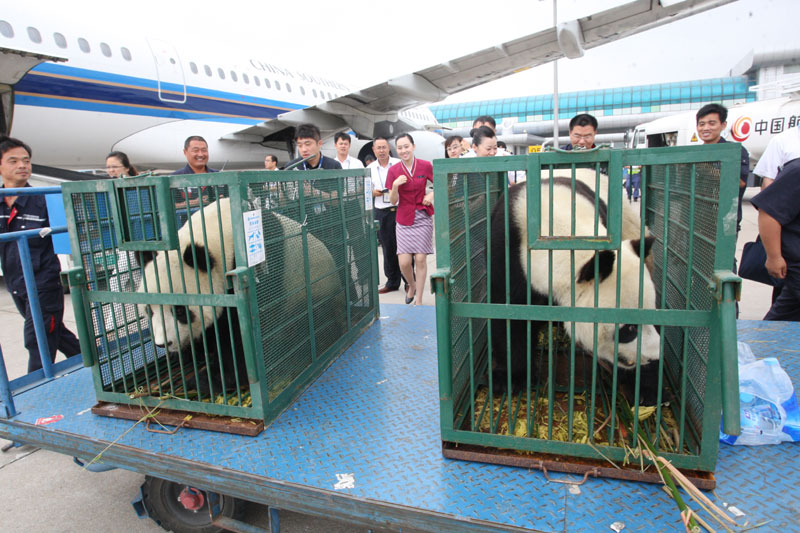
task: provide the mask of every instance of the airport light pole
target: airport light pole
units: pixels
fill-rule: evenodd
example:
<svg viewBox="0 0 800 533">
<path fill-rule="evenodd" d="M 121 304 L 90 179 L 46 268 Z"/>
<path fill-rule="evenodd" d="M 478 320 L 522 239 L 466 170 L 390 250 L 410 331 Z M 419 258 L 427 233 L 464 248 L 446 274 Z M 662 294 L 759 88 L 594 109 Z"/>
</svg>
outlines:
<svg viewBox="0 0 800 533">
<path fill-rule="evenodd" d="M 553 62 L 554 77 L 553 84 L 554 89 L 553 94 L 553 145 L 554 149 L 559 148 L 559 119 L 558 96 L 558 57 Z M 558 32 L 557 19 L 557 0 L 553 0 L 553 26 Z"/>
</svg>

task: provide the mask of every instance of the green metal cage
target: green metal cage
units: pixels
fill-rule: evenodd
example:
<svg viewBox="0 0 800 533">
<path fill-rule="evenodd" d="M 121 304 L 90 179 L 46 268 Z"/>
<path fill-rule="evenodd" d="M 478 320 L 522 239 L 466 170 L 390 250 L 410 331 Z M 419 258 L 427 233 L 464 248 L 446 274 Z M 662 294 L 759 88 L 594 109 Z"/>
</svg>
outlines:
<svg viewBox="0 0 800 533">
<path fill-rule="evenodd" d="M 448 443 L 514 450 L 521 454 L 547 454 L 621 464 L 631 460 L 630 451 L 639 447 L 636 436 L 641 427 L 661 454 L 680 468 L 712 472 L 716 463 L 721 416 L 724 410 L 724 430 L 738 433 L 738 381 L 735 320 L 735 303 L 741 281 L 731 273 L 734 260 L 740 147 L 737 143 L 709 146 L 628 150 L 555 151 L 525 156 L 437 160 L 434 165 L 437 270 L 431 277 L 436 299 L 442 441 Z M 641 335 L 632 342 L 637 358 L 626 390 L 621 367 L 622 329 L 631 326 L 640 333 L 650 324 L 657 329 L 658 349 L 654 378 L 646 383 Z M 514 300 L 510 270 L 516 249 L 510 249 L 510 225 L 523 218 L 528 232 L 521 261 L 526 280 L 545 288 L 539 296 L 526 288 L 522 300 Z M 601 252 L 614 253 L 618 265 L 628 245 L 641 256 L 623 281 L 617 266 L 609 278 L 614 288 L 611 305 L 600 304 L 599 278 Z M 623 202 L 623 167 L 641 166 L 642 203 L 639 211 Z M 577 303 L 576 277 L 583 275 L 578 257 L 589 257 L 587 302 Z M 606 364 L 597 356 L 603 331 L 611 331 L 613 364 Z M 524 347 L 522 380 L 512 381 L 512 345 Z M 653 413 L 646 415 L 642 391 L 648 383 L 658 392 Z M 635 285 L 639 300 L 632 305 L 619 304 L 626 282 Z M 630 405 L 632 427 L 620 428 L 621 405 Z M 645 277 L 653 282 L 655 306 L 645 306 Z M 589 325 L 589 342 L 576 342 L 576 327 Z M 509 176 L 517 176 L 527 173 L 525 184 L 509 188 Z M 554 220 L 564 216 L 569 222 L 563 232 L 554 231 Z M 581 199 L 582 180 L 592 191 L 590 200 Z M 644 254 L 647 237 L 655 238 L 649 255 Z M 567 267 L 559 271 L 553 266 L 560 256 Z M 563 296 L 553 287 L 567 281 Z M 582 213 L 590 213 L 588 223 L 575 218 Z M 559 193 L 567 200 L 554 205 Z M 525 203 L 512 196 L 525 193 Z M 498 291 L 492 281 L 503 280 Z"/>
<path fill-rule="evenodd" d="M 377 249 L 368 173 L 363 170 L 251 171 L 175 176 L 150 176 L 63 184 L 64 198 L 75 267 L 68 275 L 85 365 L 92 368 L 97 400 L 261 420 L 270 423 L 378 317 Z"/>
</svg>

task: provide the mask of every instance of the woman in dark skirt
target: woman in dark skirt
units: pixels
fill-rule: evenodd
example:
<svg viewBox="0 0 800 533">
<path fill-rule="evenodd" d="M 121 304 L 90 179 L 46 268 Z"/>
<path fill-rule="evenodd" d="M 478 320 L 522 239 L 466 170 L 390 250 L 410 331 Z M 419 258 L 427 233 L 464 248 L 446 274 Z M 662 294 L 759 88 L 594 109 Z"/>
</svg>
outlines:
<svg viewBox="0 0 800 533">
<path fill-rule="evenodd" d="M 390 168 L 387 175 L 386 187 L 390 189 L 390 202 L 397 206 L 396 221 L 397 252 L 399 264 L 402 274 L 409 284 L 406 296 L 406 304 L 411 303 L 416 298 L 416 305 L 422 304 L 425 280 L 427 275 L 427 255 L 433 253 L 433 192 L 426 192 L 427 186 L 433 182 L 433 171 L 431 162 L 414 158 L 415 145 L 410 134 L 402 134 L 395 139 L 396 149 L 401 161 Z M 412 257 L 416 274 L 416 280 L 412 268 Z"/>
</svg>

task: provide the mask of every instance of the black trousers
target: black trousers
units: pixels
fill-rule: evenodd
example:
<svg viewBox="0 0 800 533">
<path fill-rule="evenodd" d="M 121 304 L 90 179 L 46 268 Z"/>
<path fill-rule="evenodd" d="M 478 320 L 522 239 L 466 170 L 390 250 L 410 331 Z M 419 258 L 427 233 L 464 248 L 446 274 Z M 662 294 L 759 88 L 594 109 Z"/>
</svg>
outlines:
<svg viewBox="0 0 800 533">
<path fill-rule="evenodd" d="M 63 288 L 39 290 L 39 302 L 46 333 L 47 341 L 50 354 L 50 361 L 54 362 L 57 350 L 69 357 L 80 353 L 80 346 L 77 337 L 67 329 L 63 322 L 64 302 Z M 28 373 L 42 368 L 38 343 L 36 338 L 31 311 L 27 295 L 21 296 L 12 294 L 12 298 L 17 308 L 24 318 L 24 345 L 29 350 Z"/>
<path fill-rule="evenodd" d="M 777 298 L 764 318 L 764 320 L 788 321 L 800 321 L 800 264 L 787 264 L 787 273 L 782 290 Z"/>
<path fill-rule="evenodd" d="M 401 275 L 397 254 L 396 231 L 396 212 L 395 208 L 387 208 L 385 209 L 374 209 L 374 217 L 379 223 L 378 235 L 383 252 L 383 269 L 387 280 L 385 286 L 390 289 L 396 289 L 400 287 L 401 280 L 405 279 Z"/>
</svg>

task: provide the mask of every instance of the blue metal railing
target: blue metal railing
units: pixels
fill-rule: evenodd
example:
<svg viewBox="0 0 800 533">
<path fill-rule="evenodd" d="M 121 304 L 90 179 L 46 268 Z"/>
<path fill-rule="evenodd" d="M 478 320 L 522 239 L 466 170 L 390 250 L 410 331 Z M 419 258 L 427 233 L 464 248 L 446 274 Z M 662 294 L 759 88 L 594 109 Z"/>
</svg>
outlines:
<svg viewBox="0 0 800 533">
<path fill-rule="evenodd" d="M 32 266 L 28 238 L 42 238 L 56 234 L 67 232 L 67 226 L 49 227 L 0 234 L 0 242 L 17 242 L 33 323 L 41 360 L 42 368 L 22 378 L 9 381 L 2 350 L 0 350 L 0 416 L 11 418 L 17 414 L 13 400 L 13 394 L 35 383 L 52 380 L 55 376 L 56 371 L 77 366 L 81 357 L 76 356 L 68 360 L 77 363 L 65 366 L 61 363 L 54 365 L 51 361 L 45 326 L 43 321 L 35 278 Z M 0 188 L 0 199 L 7 196 L 28 196 L 54 194 L 61 194 L 61 187 Z"/>
</svg>

